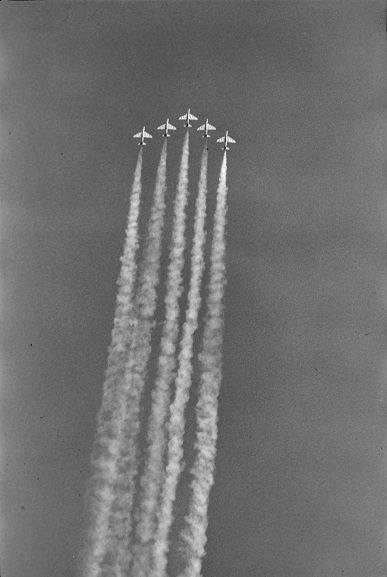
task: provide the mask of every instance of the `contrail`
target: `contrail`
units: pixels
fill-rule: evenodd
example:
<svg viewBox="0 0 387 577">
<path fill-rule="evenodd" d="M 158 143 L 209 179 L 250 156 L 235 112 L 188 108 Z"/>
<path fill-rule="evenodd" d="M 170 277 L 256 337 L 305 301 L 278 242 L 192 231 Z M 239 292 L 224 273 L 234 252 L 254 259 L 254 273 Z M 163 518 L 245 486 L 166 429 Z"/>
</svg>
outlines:
<svg viewBox="0 0 387 577">
<path fill-rule="evenodd" d="M 113 489 L 116 481 L 117 463 L 120 455 L 119 448 L 120 428 L 123 420 L 126 403 L 124 391 L 124 374 L 130 346 L 136 322 L 133 306 L 133 297 L 136 275 L 136 255 L 138 247 L 138 221 L 141 197 L 142 148 L 139 152 L 132 188 L 124 249 L 121 259 L 121 270 L 117 283 L 119 288 L 117 297 L 114 324 L 108 355 L 108 359 L 103 388 L 102 403 L 97 419 L 97 431 L 91 459 L 93 471 L 89 484 L 87 502 L 90 506 L 90 519 L 85 556 L 83 574 L 87 577 L 96 577 L 100 575 L 101 565 L 107 548 L 109 529 L 109 516 L 114 497 Z"/>
<path fill-rule="evenodd" d="M 214 471 L 218 430 L 217 429 L 218 397 L 222 376 L 223 311 L 224 307 L 223 300 L 226 281 L 225 274 L 225 230 L 227 206 L 226 202 L 227 192 L 227 164 L 225 151 L 222 164 L 217 195 L 217 203 L 214 220 L 214 232 L 211 253 L 211 264 L 206 316 L 202 347 L 199 357 L 201 368 L 201 379 L 197 409 L 197 433 L 195 445 L 197 455 L 191 471 L 192 479 L 191 484 L 192 494 L 189 511 L 185 519 L 186 525 L 181 534 L 186 550 L 186 566 L 179 577 L 200 577 L 202 561 L 205 551 L 209 494 L 214 481 Z"/>
<path fill-rule="evenodd" d="M 151 542 L 154 532 L 155 516 L 161 484 L 163 479 L 163 460 L 166 443 L 165 421 L 170 400 L 170 392 L 173 375 L 176 365 L 176 345 L 179 329 L 179 300 L 182 290 L 182 271 L 184 263 L 186 208 L 188 196 L 189 133 L 187 131 L 184 141 L 176 197 L 174 205 L 174 221 L 167 280 L 167 289 L 165 299 L 165 305 L 166 309 L 161 340 L 161 348 L 158 364 L 157 376 L 152 396 L 152 405 L 148 428 L 148 439 L 147 458 L 141 484 L 139 519 L 136 534 L 136 543 L 134 556 L 133 575 L 140 577 L 147 574 L 149 563 Z"/>
<path fill-rule="evenodd" d="M 115 490 L 116 498 L 113 505 L 112 522 L 114 534 L 113 552 L 115 577 L 127 576 L 132 556 L 132 549 L 129 545 L 133 522 L 132 516 L 135 492 L 135 483 L 138 470 L 138 454 L 137 439 L 140 428 L 140 408 L 143 391 L 145 386 L 148 363 L 151 351 L 152 330 L 155 324 L 154 317 L 156 306 L 160 264 L 161 248 L 165 208 L 167 141 L 165 141 L 163 147 L 157 172 L 154 199 L 148 229 L 147 239 L 140 272 L 140 277 L 135 301 L 138 323 L 125 373 L 126 399 L 125 418 L 121 440 L 121 449 L 117 472 L 117 477 Z"/>
<path fill-rule="evenodd" d="M 191 274 L 185 323 L 184 323 L 178 359 L 178 370 L 176 378 L 176 391 L 174 400 L 170 408 L 170 418 L 168 428 L 168 456 L 165 481 L 162 490 L 160 508 L 158 512 L 158 523 L 155 540 L 152 573 L 155 577 L 164 577 L 166 569 L 169 544 L 168 536 L 173 519 L 172 510 L 176 495 L 176 489 L 182 468 L 183 450 L 183 441 L 185 425 L 184 413 L 188 400 L 192 377 L 192 362 L 194 335 L 198 325 L 198 315 L 201 303 L 200 291 L 204 266 L 205 221 L 206 215 L 207 175 L 208 153 L 205 147 L 202 156 L 198 195 L 196 202 L 193 245 L 191 253 Z"/>
</svg>

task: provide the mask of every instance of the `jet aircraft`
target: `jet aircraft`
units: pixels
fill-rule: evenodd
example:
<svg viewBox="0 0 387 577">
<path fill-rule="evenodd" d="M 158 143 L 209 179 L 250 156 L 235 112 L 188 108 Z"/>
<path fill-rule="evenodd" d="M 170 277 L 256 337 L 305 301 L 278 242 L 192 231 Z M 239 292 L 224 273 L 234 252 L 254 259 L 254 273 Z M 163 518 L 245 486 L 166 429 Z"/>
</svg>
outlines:
<svg viewBox="0 0 387 577">
<path fill-rule="evenodd" d="M 204 125 L 203 125 L 196 129 L 199 131 L 200 131 L 204 130 L 204 134 L 202 136 L 205 138 L 211 137 L 210 136 L 208 133 L 209 130 L 216 130 L 216 127 L 213 126 L 208 123 L 208 119 L 207 119 Z"/>
<path fill-rule="evenodd" d="M 184 126 L 188 127 L 192 127 L 192 126 L 189 122 L 189 120 L 198 120 L 195 116 L 190 113 L 190 109 L 189 108 L 187 114 L 180 117 L 179 116 L 179 120 L 186 120 L 187 122 Z"/>
<path fill-rule="evenodd" d="M 236 143 L 236 141 L 230 137 L 228 136 L 228 132 L 227 130 L 225 136 L 218 139 L 217 142 L 224 142 L 224 146 L 222 148 L 225 150 L 229 150 L 229 148 L 227 145 L 227 143 Z"/>
<path fill-rule="evenodd" d="M 166 123 L 162 125 L 157 128 L 159 130 L 164 130 L 163 137 L 170 137 L 170 134 L 167 132 L 170 130 L 176 130 L 176 127 L 169 123 L 169 118 L 167 118 Z"/>
<path fill-rule="evenodd" d="M 140 138 L 141 140 L 138 144 L 141 146 L 146 145 L 145 138 L 153 138 L 152 135 L 151 135 L 145 131 L 145 126 L 144 126 L 141 132 L 138 133 L 133 136 L 135 138 Z"/>
</svg>

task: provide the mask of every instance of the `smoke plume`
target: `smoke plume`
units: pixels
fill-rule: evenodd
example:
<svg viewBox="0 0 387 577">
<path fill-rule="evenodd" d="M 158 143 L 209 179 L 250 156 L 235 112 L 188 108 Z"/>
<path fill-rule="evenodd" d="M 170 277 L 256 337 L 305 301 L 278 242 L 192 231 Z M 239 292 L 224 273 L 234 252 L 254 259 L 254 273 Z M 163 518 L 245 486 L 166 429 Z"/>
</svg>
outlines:
<svg viewBox="0 0 387 577">
<path fill-rule="evenodd" d="M 206 536 L 208 521 L 207 515 L 210 491 L 214 481 L 214 474 L 217 436 L 218 398 L 222 376 L 223 311 L 224 307 L 225 273 L 225 230 L 227 206 L 226 202 L 227 192 L 227 164 L 225 151 L 222 164 L 217 195 L 217 203 L 214 221 L 214 229 L 211 253 L 211 264 L 205 324 L 202 347 L 199 358 L 201 367 L 201 379 L 198 402 L 196 410 L 197 418 L 197 431 L 195 447 L 198 453 L 191 471 L 192 479 L 191 485 L 192 493 L 189 512 L 185 520 L 186 524 L 181 535 L 185 545 L 186 559 L 186 567 L 179 577 L 200 577 L 202 560 L 205 552 Z"/>
<path fill-rule="evenodd" d="M 157 376 L 152 395 L 152 406 L 148 429 L 148 440 L 147 457 L 144 474 L 141 480 L 141 489 L 139 519 L 136 535 L 136 541 L 134 565 L 134 574 L 138 577 L 145 576 L 150 562 L 150 549 L 155 527 L 155 516 L 160 489 L 163 479 L 163 458 L 165 451 L 166 441 L 165 422 L 170 399 L 170 390 L 176 363 L 176 345 L 179 329 L 179 300 L 182 290 L 182 271 L 184 263 L 186 208 L 188 196 L 189 133 L 187 132 L 184 141 L 176 197 L 174 207 L 174 220 L 167 280 L 167 287 L 165 299 L 165 321 L 163 327 Z"/>
<path fill-rule="evenodd" d="M 198 323 L 198 315 L 201 303 L 200 291 L 204 265 L 205 222 L 206 214 L 207 174 L 208 152 L 205 147 L 202 157 L 198 196 L 196 201 L 193 245 L 191 253 L 191 273 L 186 316 L 181 339 L 178 360 L 178 370 L 176 378 L 176 391 L 174 400 L 170 408 L 170 418 L 168 428 L 168 455 L 165 480 L 163 484 L 154 551 L 154 563 L 153 574 L 158 577 L 164 577 L 167 561 L 166 557 L 168 550 L 168 535 L 173 519 L 172 510 L 176 495 L 176 490 L 182 466 L 183 450 L 183 440 L 185 425 L 184 412 L 188 401 L 192 375 L 192 361 L 194 336 Z"/>
<path fill-rule="evenodd" d="M 124 249 L 121 259 L 122 264 L 118 281 L 118 291 L 114 322 L 103 389 L 102 404 L 97 419 L 97 431 L 91 459 L 93 471 L 89 484 L 87 501 L 88 501 L 90 517 L 87 546 L 85 552 L 85 563 L 84 574 L 88 577 L 97 577 L 100 573 L 101 565 L 108 546 L 110 532 L 109 527 L 110 512 L 114 497 L 114 488 L 117 476 L 117 464 L 120 454 L 119 441 L 126 408 L 125 382 L 124 375 L 136 322 L 133 304 L 133 298 L 137 268 L 136 263 L 136 255 L 138 247 L 138 223 L 141 195 L 142 150 L 140 149 L 134 176 Z"/>
<path fill-rule="evenodd" d="M 140 411 L 141 401 L 146 381 L 148 363 L 151 352 L 151 342 L 157 298 L 157 288 L 159 281 L 160 260 L 165 208 L 167 141 L 165 141 L 163 147 L 157 172 L 155 190 L 144 253 L 141 260 L 140 276 L 135 299 L 137 323 L 128 361 L 125 368 L 125 394 L 126 398 L 125 415 L 120 442 L 120 457 L 118 465 L 111 525 L 114 529 L 113 556 L 115 560 L 114 569 L 115 577 L 127 576 L 132 556 L 131 535 L 133 520 L 133 509 L 135 494 L 135 483 L 138 470 L 138 451 L 137 440 L 140 427 Z"/>
</svg>

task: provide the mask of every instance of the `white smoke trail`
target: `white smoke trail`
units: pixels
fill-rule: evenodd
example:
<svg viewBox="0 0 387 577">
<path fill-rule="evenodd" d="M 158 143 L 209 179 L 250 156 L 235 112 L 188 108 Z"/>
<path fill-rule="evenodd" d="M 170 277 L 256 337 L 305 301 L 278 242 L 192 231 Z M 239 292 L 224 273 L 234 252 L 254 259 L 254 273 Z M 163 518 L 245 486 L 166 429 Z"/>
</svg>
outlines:
<svg viewBox="0 0 387 577">
<path fill-rule="evenodd" d="M 157 172 L 154 199 L 148 228 L 148 232 L 136 297 L 136 308 L 138 323 L 125 373 L 126 401 L 125 421 L 121 441 L 121 449 L 117 472 L 117 477 L 115 489 L 116 499 L 113 506 L 112 519 L 113 538 L 112 549 L 112 562 L 114 558 L 114 577 L 127 576 L 132 555 L 132 547 L 130 547 L 130 539 L 133 521 L 132 514 L 135 492 L 135 484 L 138 468 L 138 454 L 137 439 L 140 427 L 140 406 L 143 392 L 145 385 L 148 363 L 151 351 L 152 330 L 155 324 L 154 317 L 156 307 L 157 295 L 156 291 L 159 281 L 160 258 L 165 208 L 167 141 L 165 141 L 163 147 Z"/>
<path fill-rule="evenodd" d="M 116 480 L 117 462 L 119 455 L 120 426 L 123 419 L 126 403 L 123 385 L 125 366 L 136 322 L 133 306 L 133 297 L 136 274 L 136 255 L 138 247 L 138 223 L 141 195 L 142 150 L 140 149 L 134 176 L 124 249 L 121 259 L 122 264 L 118 282 L 118 291 L 114 322 L 103 389 L 102 404 L 97 419 L 97 430 L 91 460 L 93 471 L 89 484 L 87 500 L 89 507 L 90 520 L 88 530 L 88 541 L 84 555 L 83 576 L 88 577 L 97 577 L 100 573 L 102 561 L 106 551 L 109 531 L 108 522 L 111 508 L 114 498 L 113 488 Z"/>
<path fill-rule="evenodd" d="M 211 263 L 207 309 L 203 339 L 202 350 L 199 357 L 201 366 L 201 380 L 197 410 L 197 434 L 195 446 L 197 450 L 197 455 L 191 471 L 192 479 L 191 483 L 192 493 L 189 512 L 185 519 L 186 525 L 181 535 L 186 547 L 186 567 L 179 577 L 200 577 L 202 561 L 205 552 L 206 536 L 208 521 L 207 515 L 210 491 L 214 481 L 214 473 L 217 437 L 218 433 L 217 427 L 218 399 L 222 376 L 223 311 L 224 306 L 223 301 L 226 281 L 225 274 L 225 230 L 227 206 L 226 202 L 227 192 L 226 178 L 227 174 L 226 153 L 224 153 L 219 182 L 214 225 L 214 233 L 211 252 Z"/>
<path fill-rule="evenodd" d="M 168 457 L 166 471 L 166 477 L 162 488 L 161 503 L 158 513 L 158 524 L 155 540 L 153 565 L 151 574 L 158 577 L 164 577 L 167 563 L 167 556 L 169 545 L 168 536 L 173 519 L 172 510 L 176 495 L 176 489 L 182 468 L 183 450 L 183 441 L 185 425 L 184 413 L 188 401 L 192 375 L 192 362 L 194 335 L 198 325 L 198 315 L 201 303 L 200 291 L 204 265 L 205 222 L 206 214 L 207 174 L 208 153 L 205 147 L 202 157 L 198 196 L 196 202 L 193 245 L 191 253 L 191 274 L 185 323 L 184 323 L 178 359 L 178 370 L 176 378 L 176 391 L 174 400 L 170 408 L 170 418 L 168 426 Z"/>
<path fill-rule="evenodd" d="M 170 398 L 170 390 L 176 363 L 176 345 L 179 328 L 179 300 L 182 290 L 182 272 L 184 261 L 186 208 L 188 195 L 189 134 L 187 130 L 184 141 L 176 197 L 174 207 L 174 221 L 167 280 L 167 289 L 165 299 L 166 311 L 162 334 L 157 376 L 152 396 L 152 405 L 148 428 L 148 442 L 147 457 L 144 474 L 141 480 L 141 491 L 139 517 L 139 521 L 136 533 L 136 544 L 134 556 L 133 574 L 139 577 L 146 575 L 149 563 L 151 542 L 154 533 L 155 517 L 159 494 L 163 476 L 163 457 L 165 452 L 166 440 L 164 427 Z"/>
</svg>

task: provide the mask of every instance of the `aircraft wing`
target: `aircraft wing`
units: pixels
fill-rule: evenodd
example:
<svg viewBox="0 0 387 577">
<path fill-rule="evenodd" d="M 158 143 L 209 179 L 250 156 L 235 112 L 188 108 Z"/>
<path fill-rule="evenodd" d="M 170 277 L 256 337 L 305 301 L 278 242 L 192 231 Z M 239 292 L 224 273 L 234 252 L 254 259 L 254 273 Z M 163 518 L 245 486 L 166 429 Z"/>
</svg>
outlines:
<svg viewBox="0 0 387 577">
<path fill-rule="evenodd" d="M 137 138 L 142 136 L 142 132 L 140 132 L 136 134 L 132 137 Z"/>
<path fill-rule="evenodd" d="M 166 127 L 166 125 L 164 124 L 162 125 L 157 128 L 159 130 L 167 128 Z"/>
<path fill-rule="evenodd" d="M 169 123 L 168 122 L 167 128 L 171 130 L 176 130 L 176 127 Z"/>
<path fill-rule="evenodd" d="M 224 142 L 225 141 L 225 137 L 222 137 L 218 139 L 217 138 L 217 142 Z"/>
<path fill-rule="evenodd" d="M 216 127 L 213 126 L 209 124 L 208 123 L 207 128 L 210 130 L 216 130 Z"/>
<path fill-rule="evenodd" d="M 195 115 L 189 114 L 189 119 L 192 120 L 198 120 L 197 117 L 193 116 Z"/>
<path fill-rule="evenodd" d="M 205 130 L 205 124 L 197 128 L 197 130 Z"/>
<path fill-rule="evenodd" d="M 144 137 L 149 138 L 153 138 L 152 135 L 151 135 L 148 133 L 144 131 Z"/>
<path fill-rule="evenodd" d="M 187 114 L 184 115 L 180 117 L 179 116 L 179 120 L 186 120 L 187 118 Z"/>
<path fill-rule="evenodd" d="M 227 138 L 227 142 L 234 143 L 236 143 L 236 141 L 230 137 L 228 135 Z"/>
</svg>

